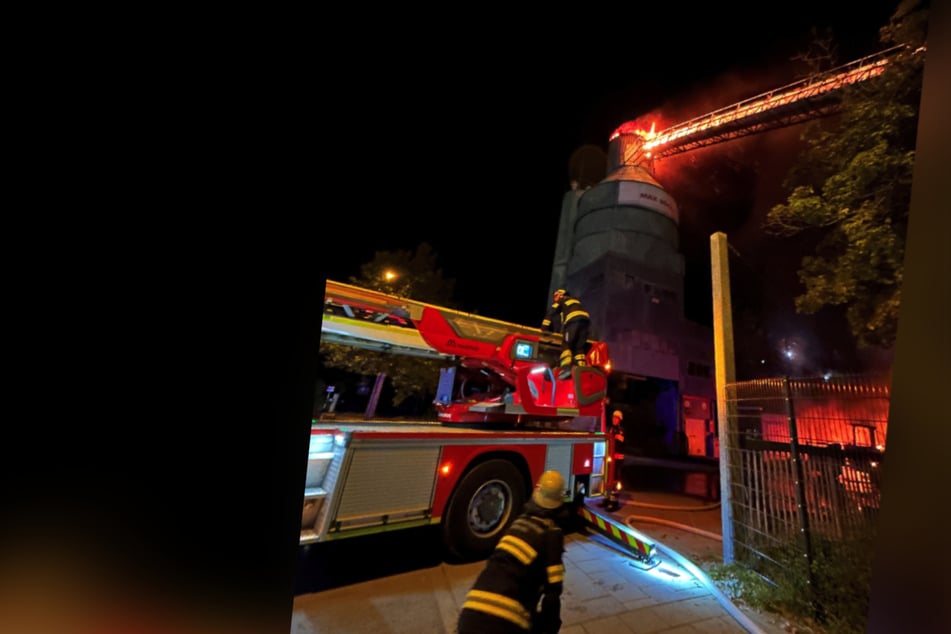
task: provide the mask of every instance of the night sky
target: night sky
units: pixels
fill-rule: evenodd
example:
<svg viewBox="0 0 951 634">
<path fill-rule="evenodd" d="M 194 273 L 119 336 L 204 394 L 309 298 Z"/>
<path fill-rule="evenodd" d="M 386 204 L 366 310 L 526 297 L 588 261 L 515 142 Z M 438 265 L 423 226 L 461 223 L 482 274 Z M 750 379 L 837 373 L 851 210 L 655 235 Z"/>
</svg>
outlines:
<svg viewBox="0 0 951 634">
<path fill-rule="evenodd" d="M 347 118 L 354 127 L 348 145 L 329 156 L 328 182 L 319 179 L 318 192 L 338 189 L 318 206 L 329 231 L 318 241 L 337 252 L 326 271 L 329 278 L 344 281 L 379 250 L 412 249 L 423 240 L 432 245 L 444 274 L 455 280 L 455 297 L 464 309 L 511 322 L 536 325 L 545 310 L 562 197 L 569 188 L 569 159 L 583 145 L 607 150 L 609 134 L 624 122 L 659 113 L 668 126 L 797 80 L 803 68 L 790 60 L 811 41 L 813 28 L 837 39 L 839 64 L 879 51 L 878 34 L 898 2 L 805 2 L 757 15 L 723 12 L 710 8 L 684 9 L 665 3 L 617 12 L 577 9 L 533 23 L 478 16 L 465 24 L 449 21 L 420 37 L 388 38 L 393 48 L 374 43 L 375 57 L 356 74 L 328 63 L 324 80 L 347 82 L 334 107 L 353 110 Z M 796 156 L 797 127 L 717 145 L 663 160 L 654 174 L 680 205 L 682 250 L 687 264 L 686 314 L 689 319 L 710 324 L 709 235 L 724 230 L 735 250 L 731 266 L 737 299 L 769 312 L 777 333 L 804 327 L 792 308 L 798 259 L 797 245 L 765 236 L 758 227 L 767 208 L 781 201 L 780 181 Z"/>
</svg>

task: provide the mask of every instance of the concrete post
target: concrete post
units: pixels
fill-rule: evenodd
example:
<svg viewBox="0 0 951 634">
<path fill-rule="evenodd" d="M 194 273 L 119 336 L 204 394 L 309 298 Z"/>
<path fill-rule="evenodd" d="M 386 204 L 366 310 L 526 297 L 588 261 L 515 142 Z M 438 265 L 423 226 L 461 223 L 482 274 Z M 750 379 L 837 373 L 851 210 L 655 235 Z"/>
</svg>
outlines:
<svg viewBox="0 0 951 634">
<path fill-rule="evenodd" d="M 718 232 L 711 235 L 710 247 L 711 251 L 714 350 L 719 448 L 719 463 L 723 561 L 727 565 L 734 560 L 734 539 L 732 519 L 732 458 L 733 448 L 730 439 L 731 425 L 738 425 L 733 404 L 727 402 L 726 384 L 736 383 L 735 364 L 727 237 L 725 233 Z"/>
</svg>

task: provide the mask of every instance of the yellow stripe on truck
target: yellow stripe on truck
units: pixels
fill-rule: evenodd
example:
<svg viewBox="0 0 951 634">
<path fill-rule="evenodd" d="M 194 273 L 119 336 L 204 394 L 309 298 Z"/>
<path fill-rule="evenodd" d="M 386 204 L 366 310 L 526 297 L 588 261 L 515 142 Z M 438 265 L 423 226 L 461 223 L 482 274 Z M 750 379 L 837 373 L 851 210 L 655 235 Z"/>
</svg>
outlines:
<svg viewBox="0 0 951 634">
<path fill-rule="evenodd" d="M 606 519 L 590 510 L 590 509 L 582 505 L 580 512 L 585 521 L 597 528 L 601 533 L 624 546 L 633 550 L 635 555 L 644 559 L 649 559 L 653 556 L 654 544 L 637 538 L 627 527 Z"/>
</svg>

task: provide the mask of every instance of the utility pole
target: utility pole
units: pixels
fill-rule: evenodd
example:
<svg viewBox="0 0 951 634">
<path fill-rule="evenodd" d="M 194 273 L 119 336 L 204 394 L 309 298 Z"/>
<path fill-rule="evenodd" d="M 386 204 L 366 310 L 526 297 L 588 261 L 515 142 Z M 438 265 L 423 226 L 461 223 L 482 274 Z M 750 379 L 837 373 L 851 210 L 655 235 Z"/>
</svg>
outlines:
<svg viewBox="0 0 951 634">
<path fill-rule="evenodd" d="M 718 232 L 711 235 L 710 243 L 711 257 L 713 308 L 713 324 L 719 448 L 719 463 L 723 560 L 726 565 L 734 561 L 734 540 L 732 518 L 732 469 L 731 425 L 736 425 L 735 405 L 727 399 L 726 386 L 736 382 L 734 345 L 727 237 L 725 233 Z"/>
</svg>

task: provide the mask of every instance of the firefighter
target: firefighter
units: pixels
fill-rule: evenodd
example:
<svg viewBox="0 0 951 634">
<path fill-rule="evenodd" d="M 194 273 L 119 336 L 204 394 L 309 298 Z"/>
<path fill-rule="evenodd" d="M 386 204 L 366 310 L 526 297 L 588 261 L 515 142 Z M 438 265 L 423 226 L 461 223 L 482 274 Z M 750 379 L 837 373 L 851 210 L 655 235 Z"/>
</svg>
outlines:
<svg viewBox="0 0 951 634">
<path fill-rule="evenodd" d="M 500 540 L 466 596 L 457 622 L 457 634 L 524 634 L 557 634 L 561 626 L 561 598 L 565 570 L 563 565 L 564 533 L 558 522 L 564 506 L 565 482 L 559 471 L 549 470 L 540 475 L 531 499 Z"/>
<path fill-rule="evenodd" d="M 620 508 L 619 494 L 621 486 L 620 469 L 624 457 L 622 449 L 624 440 L 623 429 L 623 413 L 617 409 L 612 412 L 612 420 L 608 431 L 611 441 L 609 450 L 611 470 L 608 480 L 608 486 L 605 497 L 602 501 L 601 506 L 614 512 Z"/>
<path fill-rule="evenodd" d="M 563 346 L 559 360 L 560 373 L 558 379 L 570 378 L 572 365 L 581 367 L 586 365 L 587 341 L 590 329 L 590 315 L 586 310 L 579 299 L 570 295 L 566 289 L 560 288 L 553 292 L 553 303 L 542 320 L 541 329 L 552 332 L 560 332 L 563 336 Z"/>
<path fill-rule="evenodd" d="M 623 430 L 623 412 L 617 409 L 613 411 L 611 425 L 609 431 L 613 440 L 613 451 L 616 453 L 621 453 L 623 448 L 624 439 Z"/>
</svg>

